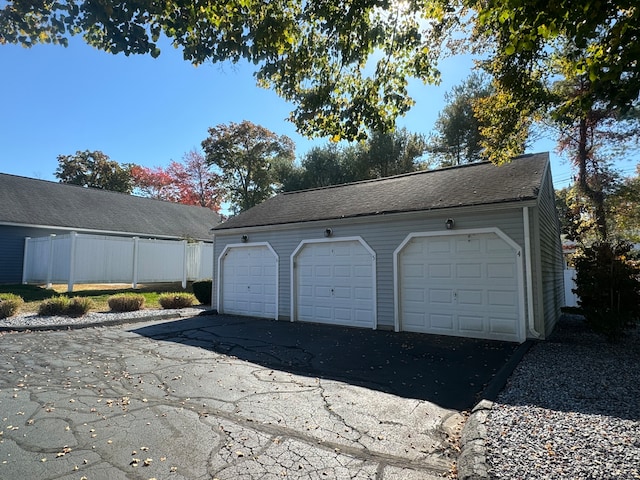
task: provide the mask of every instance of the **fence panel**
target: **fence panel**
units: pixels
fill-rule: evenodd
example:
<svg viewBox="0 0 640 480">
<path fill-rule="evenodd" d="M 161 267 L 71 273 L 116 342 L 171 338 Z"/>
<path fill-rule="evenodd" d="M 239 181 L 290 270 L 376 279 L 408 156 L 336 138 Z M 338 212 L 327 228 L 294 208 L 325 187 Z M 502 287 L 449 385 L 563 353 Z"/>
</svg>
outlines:
<svg viewBox="0 0 640 480">
<path fill-rule="evenodd" d="M 37 238 L 29 238 L 26 243 L 25 248 L 25 252 L 26 256 L 24 265 L 23 282 L 31 282 L 46 283 L 48 279 L 49 263 L 51 248 L 52 237 L 41 237 Z"/>
<path fill-rule="evenodd" d="M 578 306 L 579 297 L 571 291 L 575 287 L 576 269 L 565 269 L 564 272 L 565 301 L 565 306 L 572 307 Z"/>
<path fill-rule="evenodd" d="M 132 283 L 133 273 L 134 249 L 134 240 L 130 238 L 87 235 L 77 235 L 75 248 L 74 279 L 75 283 Z"/>
<path fill-rule="evenodd" d="M 202 242 L 197 243 L 191 243 L 187 245 L 187 279 L 192 281 L 204 279 L 211 279 L 213 274 L 213 244 L 206 244 Z"/>
<path fill-rule="evenodd" d="M 137 282 L 155 282 L 182 281 L 185 274 L 185 242 L 139 239 L 138 257 Z"/>
<path fill-rule="evenodd" d="M 71 260 L 71 235 L 65 235 L 63 236 L 57 236 L 53 238 L 53 254 L 51 260 L 51 272 L 50 283 L 67 283 L 70 276 Z"/>
<path fill-rule="evenodd" d="M 69 235 L 51 236 L 29 239 L 25 244 L 25 256 L 23 276 L 23 283 L 68 283 L 71 291 L 74 283 L 131 283 L 135 285 L 139 282 L 172 282 L 181 281 L 184 285 L 187 279 L 194 280 L 205 278 L 212 278 L 213 260 L 213 245 L 209 243 L 188 244 L 184 241 L 158 240 L 79 234 L 73 232 Z"/>
</svg>

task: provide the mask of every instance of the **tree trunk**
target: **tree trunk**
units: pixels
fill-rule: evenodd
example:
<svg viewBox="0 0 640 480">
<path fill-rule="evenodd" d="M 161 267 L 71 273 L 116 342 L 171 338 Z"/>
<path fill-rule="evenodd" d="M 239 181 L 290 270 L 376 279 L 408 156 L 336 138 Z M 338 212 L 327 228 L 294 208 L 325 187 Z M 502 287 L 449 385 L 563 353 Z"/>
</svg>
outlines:
<svg viewBox="0 0 640 480">
<path fill-rule="evenodd" d="M 608 236 L 608 231 L 606 221 L 606 215 L 604 205 L 604 193 L 600 190 L 592 188 L 588 180 L 587 164 L 590 154 L 588 144 L 589 129 L 586 119 L 580 119 L 577 159 L 578 171 L 577 183 L 582 193 L 588 198 L 591 203 L 593 208 L 597 232 L 601 240 L 607 240 Z"/>
</svg>

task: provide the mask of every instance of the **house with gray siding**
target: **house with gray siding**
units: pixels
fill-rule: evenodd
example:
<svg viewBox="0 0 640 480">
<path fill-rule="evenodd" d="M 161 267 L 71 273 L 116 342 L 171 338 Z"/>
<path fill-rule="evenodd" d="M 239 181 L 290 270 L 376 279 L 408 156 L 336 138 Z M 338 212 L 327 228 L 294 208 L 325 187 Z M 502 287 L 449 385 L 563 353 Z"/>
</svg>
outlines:
<svg viewBox="0 0 640 480">
<path fill-rule="evenodd" d="M 22 276 L 25 237 L 39 237 L 55 234 L 67 234 L 72 231 L 89 234 L 175 240 L 187 239 L 208 242 L 212 241 L 211 228 L 220 222 L 220 215 L 203 207 L 183 205 L 104 190 L 88 188 L 0 173 L 0 283 L 21 283 Z"/>
<path fill-rule="evenodd" d="M 215 227 L 214 258 L 215 285 L 213 301 L 220 313 L 254 316 L 289 321 L 310 322 L 522 342 L 528 338 L 545 338 L 553 329 L 564 301 L 563 265 L 558 218 L 555 211 L 554 194 L 548 153 L 521 156 L 502 166 L 480 163 L 315 189 L 279 194 Z"/>
</svg>

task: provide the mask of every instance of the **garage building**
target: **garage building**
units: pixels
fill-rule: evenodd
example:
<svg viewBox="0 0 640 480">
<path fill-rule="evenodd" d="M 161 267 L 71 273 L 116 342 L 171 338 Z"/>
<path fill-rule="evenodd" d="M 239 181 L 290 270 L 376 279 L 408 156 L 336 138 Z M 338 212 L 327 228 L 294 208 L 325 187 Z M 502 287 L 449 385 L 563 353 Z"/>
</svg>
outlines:
<svg viewBox="0 0 640 480">
<path fill-rule="evenodd" d="M 329 187 L 280 194 L 215 227 L 214 268 L 217 277 L 213 300 L 219 312 L 285 320 L 523 342 L 527 338 L 545 338 L 554 327 L 563 305 L 563 262 L 549 158 L 547 153 L 519 157 L 504 166 L 479 163 Z"/>
</svg>

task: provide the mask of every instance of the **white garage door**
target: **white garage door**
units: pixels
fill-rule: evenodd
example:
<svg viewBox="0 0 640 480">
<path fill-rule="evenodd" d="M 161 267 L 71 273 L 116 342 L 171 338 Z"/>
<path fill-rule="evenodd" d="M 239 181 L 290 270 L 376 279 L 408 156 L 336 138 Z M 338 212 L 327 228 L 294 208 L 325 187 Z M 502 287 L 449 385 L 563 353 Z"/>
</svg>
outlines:
<svg viewBox="0 0 640 480">
<path fill-rule="evenodd" d="M 399 311 L 400 329 L 408 331 L 515 341 L 521 341 L 520 289 L 521 279 L 518 270 L 518 251 L 494 232 L 472 234 L 433 236 L 415 236 L 407 242 L 398 254 L 399 286 Z"/>
<path fill-rule="evenodd" d="M 295 281 L 295 320 L 352 326 L 375 328 L 376 317 L 375 272 L 375 256 L 360 240 L 338 240 L 327 242 L 303 243 L 293 256 Z"/>
<path fill-rule="evenodd" d="M 219 262 L 220 268 L 220 277 L 219 282 L 220 288 L 218 310 L 222 313 L 269 318 L 277 318 L 277 255 L 266 245 L 247 245 L 227 248 L 222 254 Z"/>
</svg>

